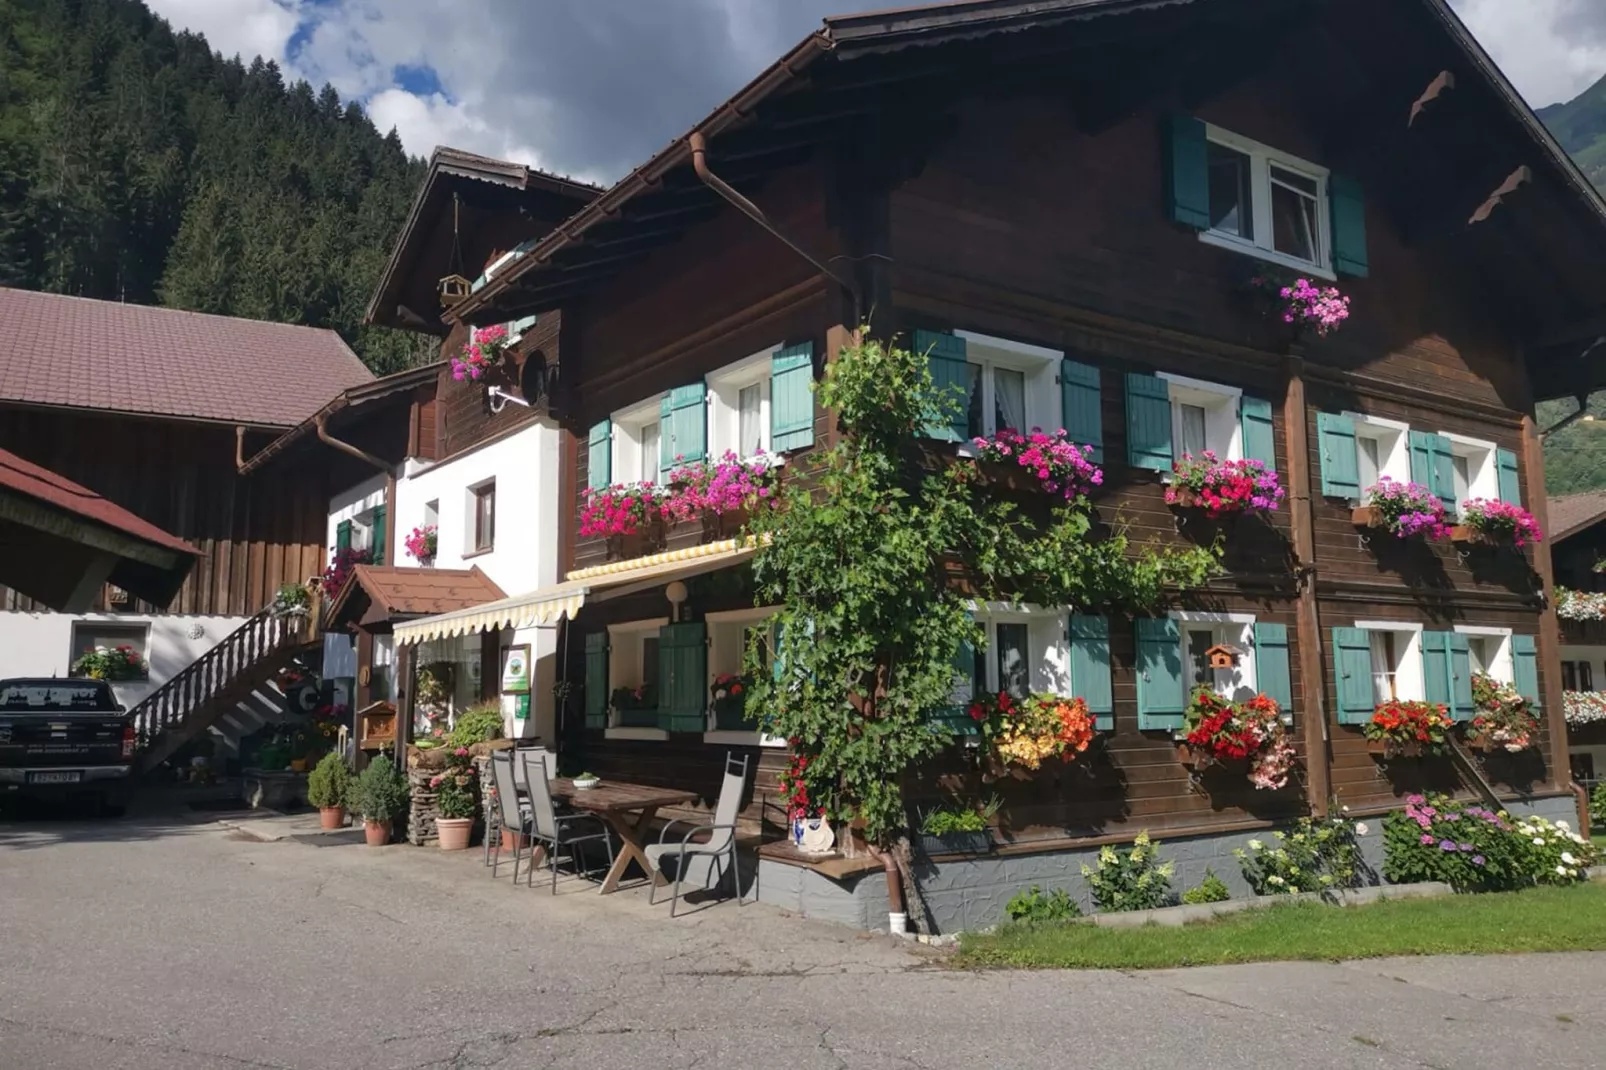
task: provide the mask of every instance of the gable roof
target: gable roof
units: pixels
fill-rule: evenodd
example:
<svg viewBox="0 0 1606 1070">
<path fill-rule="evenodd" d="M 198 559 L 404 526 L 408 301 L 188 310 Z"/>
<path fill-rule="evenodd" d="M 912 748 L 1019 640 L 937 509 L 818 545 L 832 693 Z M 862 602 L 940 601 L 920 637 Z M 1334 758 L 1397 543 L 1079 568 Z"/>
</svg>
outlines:
<svg viewBox="0 0 1606 1070">
<path fill-rule="evenodd" d="M 0 287 L 0 402 L 122 412 L 263 427 L 287 427 L 304 419 L 337 392 L 372 380 L 373 376 L 335 331 L 330 330 Z"/>
<path fill-rule="evenodd" d="M 1547 504 L 1548 518 L 1551 529 L 1549 537 L 1553 545 L 1585 530 L 1606 519 L 1606 489 L 1549 498 Z"/>
<path fill-rule="evenodd" d="M 995 67 L 1011 71 L 1010 60 L 1042 55 L 1048 46 L 1104 53 L 1152 48 L 1152 39 L 1189 19 L 1201 26 L 1235 17 L 1244 25 L 1346 10 L 1346 4 L 1290 5 L 1278 0 L 956 0 L 866 14 L 832 17 L 710 115 L 532 246 L 527 254 L 446 314 L 451 318 L 480 324 L 559 307 L 630 266 L 636 259 L 727 208 L 694 174 L 692 140 L 699 135 L 709 141 L 708 159 L 720 178 L 739 191 L 802 159 L 899 94 L 914 116 L 941 106 L 932 95 L 935 71 L 945 73 L 947 85 L 969 86 L 981 75 L 973 65 L 960 80 L 951 73 L 964 62 L 944 47 L 986 48 Z M 1548 398 L 1606 385 L 1606 363 L 1586 361 L 1592 347 L 1606 345 L 1606 204 L 1444 0 L 1393 0 L 1384 6 L 1441 49 L 1415 56 L 1425 73 L 1381 123 L 1404 123 L 1412 98 L 1447 61 L 1464 71 L 1458 102 L 1476 95 L 1474 127 L 1485 140 L 1458 143 L 1446 166 L 1469 188 L 1484 179 L 1468 162 L 1504 168 L 1476 192 L 1481 198 L 1518 164 L 1531 164 L 1548 189 L 1564 193 L 1540 240 L 1551 255 L 1544 281 L 1569 290 L 1551 312 L 1533 311 L 1533 337 L 1524 340 L 1537 389 Z M 1392 53 L 1384 53 L 1396 79 L 1414 77 Z M 1496 260 L 1510 228 L 1522 233 L 1526 223 L 1496 230 Z M 1572 270 L 1586 256 L 1591 272 Z"/>
<path fill-rule="evenodd" d="M 505 592 L 476 566 L 465 570 L 365 565 L 352 568 L 352 575 L 325 611 L 325 627 L 331 627 L 373 618 L 395 620 L 460 610 L 505 597 Z"/>
</svg>

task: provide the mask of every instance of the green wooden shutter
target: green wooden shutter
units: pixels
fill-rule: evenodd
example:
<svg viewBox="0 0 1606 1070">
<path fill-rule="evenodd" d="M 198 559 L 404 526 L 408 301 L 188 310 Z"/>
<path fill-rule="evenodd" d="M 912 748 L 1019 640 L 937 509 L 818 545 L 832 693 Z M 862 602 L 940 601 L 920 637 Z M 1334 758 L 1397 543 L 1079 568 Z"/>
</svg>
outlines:
<svg viewBox="0 0 1606 1070">
<path fill-rule="evenodd" d="M 1332 262 L 1335 273 L 1356 277 L 1367 277 L 1369 273 L 1364 195 L 1361 186 L 1356 181 L 1340 175 L 1331 175 L 1329 179 L 1329 196 L 1333 251 Z"/>
<path fill-rule="evenodd" d="M 1060 377 L 1062 400 L 1062 425 L 1073 442 L 1094 447 L 1090 458 L 1096 463 L 1103 464 L 1101 372 L 1098 367 L 1066 359 L 1061 362 Z"/>
<path fill-rule="evenodd" d="M 584 705 L 585 727 L 589 729 L 603 729 L 607 727 L 609 696 L 608 635 L 605 631 L 587 633 L 584 640 L 585 658 L 585 686 Z"/>
<path fill-rule="evenodd" d="M 349 550 L 352 544 L 353 528 L 353 522 L 348 520 L 337 523 L 335 550 Z"/>
<path fill-rule="evenodd" d="M 1170 472 L 1173 462 L 1171 409 L 1167 382 L 1157 376 L 1129 373 L 1126 377 L 1126 400 L 1128 463 L 1131 467 Z"/>
<path fill-rule="evenodd" d="M 1114 730 L 1113 709 L 1113 691 L 1110 660 L 1108 619 L 1101 615 L 1072 614 L 1069 619 L 1069 667 L 1071 687 L 1074 695 L 1084 699 L 1099 731 Z"/>
<path fill-rule="evenodd" d="M 1452 451 L 1450 441 L 1442 436 L 1425 432 L 1411 431 L 1408 436 L 1411 466 L 1411 481 L 1423 486 L 1440 499 L 1448 513 L 1453 516 L 1456 512 Z"/>
<path fill-rule="evenodd" d="M 611 457 L 612 423 L 611 419 L 605 419 L 592 426 L 589 432 L 587 461 L 588 469 L 588 487 L 592 489 L 603 489 L 611 484 Z"/>
<path fill-rule="evenodd" d="M 1289 644 L 1287 628 L 1284 624 L 1265 622 L 1254 624 L 1255 664 L 1258 690 L 1277 702 L 1283 712 L 1291 715 L 1293 706 Z"/>
<path fill-rule="evenodd" d="M 706 456 L 706 386 L 701 381 L 672 389 L 660 402 L 660 479 L 666 479 L 671 472 L 684 465 L 702 461 Z"/>
<path fill-rule="evenodd" d="M 1181 655 L 1181 636 L 1178 622 L 1169 618 L 1141 618 L 1136 620 L 1138 725 L 1141 731 L 1181 728 L 1187 698 Z"/>
<path fill-rule="evenodd" d="M 771 363 L 770 446 L 772 452 L 778 454 L 811 447 L 814 443 L 813 365 L 812 342 L 777 349 Z"/>
<path fill-rule="evenodd" d="M 913 334 L 916 353 L 926 355 L 934 388 L 943 399 L 947 407 L 940 413 L 933 413 L 926 427 L 926 436 L 938 440 L 959 442 L 967 439 L 969 424 L 966 408 L 969 380 L 966 341 L 952 334 L 918 330 Z"/>
<path fill-rule="evenodd" d="M 1466 634 L 1448 633 L 1449 707 L 1456 720 L 1470 720 L 1474 712 L 1472 692 L 1472 676 L 1469 638 Z"/>
<path fill-rule="evenodd" d="M 1322 494 L 1328 497 L 1358 500 L 1366 488 L 1360 487 L 1356 435 L 1353 419 L 1344 415 L 1331 413 L 1319 413 L 1317 418 L 1318 436 L 1321 460 Z"/>
<path fill-rule="evenodd" d="M 1522 504 L 1517 456 L 1512 450 L 1498 449 L 1496 453 L 1496 460 L 1500 501 L 1518 506 Z"/>
<path fill-rule="evenodd" d="M 374 509 L 373 513 L 371 547 L 371 557 L 374 564 L 381 565 L 386 565 L 388 514 L 388 507 L 382 503 Z"/>
<path fill-rule="evenodd" d="M 969 715 L 969 703 L 954 703 L 936 708 L 928 715 L 928 720 L 945 728 L 955 736 L 971 736 L 979 734 L 979 726 Z M 968 637 L 961 640 L 952 660 L 953 676 L 950 693 L 957 697 L 962 697 L 961 684 L 968 684 L 974 699 L 975 646 Z"/>
<path fill-rule="evenodd" d="M 1513 683 L 1519 693 L 1530 702 L 1535 704 L 1539 703 L 1539 680 L 1538 676 L 1536 642 L 1534 635 L 1518 634 L 1512 636 L 1513 667 Z"/>
<path fill-rule="evenodd" d="M 1197 230 L 1207 230 L 1210 226 L 1208 141 L 1205 122 L 1180 113 L 1167 116 L 1167 149 L 1165 161 L 1166 192 L 1168 217 L 1174 221 Z"/>
<path fill-rule="evenodd" d="M 1243 440 L 1243 455 L 1246 459 L 1262 461 L 1268 470 L 1274 471 L 1276 467 L 1272 404 L 1267 400 L 1243 395 L 1240 399 L 1240 416 Z"/>
<path fill-rule="evenodd" d="M 1333 636 L 1335 685 L 1337 704 L 1337 721 L 1341 724 L 1364 724 L 1376 712 L 1373 696 L 1371 651 L 1369 633 L 1363 629 L 1349 628 L 1333 628 Z"/>
<path fill-rule="evenodd" d="M 659 632 L 659 692 L 658 711 L 659 727 L 670 732 L 703 732 L 707 727 L 708 684 L 706 669 L 706 630 L 703 621 L 664 625 Z"/>
<path fill-rule="evenodd" d="M 1427 702 L 1445 706 L 1448 710 L 1452 705 L 1450 654 L 1450 633 L 1439 631 L 1424 631 L 1421 636 L 1421 656 L 1424 679 L 1424 695 Z"/>
</svg>

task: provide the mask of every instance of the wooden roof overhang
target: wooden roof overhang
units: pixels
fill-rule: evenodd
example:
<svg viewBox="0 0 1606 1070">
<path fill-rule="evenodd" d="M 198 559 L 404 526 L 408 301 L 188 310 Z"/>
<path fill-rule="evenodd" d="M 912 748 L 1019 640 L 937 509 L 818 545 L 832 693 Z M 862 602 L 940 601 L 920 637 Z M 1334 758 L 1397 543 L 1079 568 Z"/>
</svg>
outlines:
<svg viewBox="0 0 1606 1070">
<path fill-rule="evenodd" d="M 1401 233 L 1450 279 L 1473 292 L 1528 363 L 1537 398 L 1571 395 L 1606 386 L 1606 203 L 1549 135 L 1443 0 L 1356 0 L 1343 4 L 1270 0 L 972 0 L 831 19 L 693 129 L 708 139 L 710 168 L 742 194 L 754 198 L 768 177 L 829 146 L 855 145 L 867 180 L 920 167 L 918 141 L 937 137 L 960 98 L 979 91 L 998 96 L 1045 86 L 1068 99 L 1078 125 L 1092 134 L 1168 99 L 1193 108 L 1267 67 L 1278 55 L 1295 49 L 1318 89 L 1297 102 L 1329 137 L 1327 161 L 1362 180 Z M 678 139 L 539 241 L 523 258 L 447 314 L 474 324 L 550 310 L 591 293 L 644 256 L 726 209 L 725 203 L 694 174 L 688 136 Z"/>
<path fill-rule="evenodd" d="M 239 468 L 241 475 L 248 475 L 276 461 L 321 444 L 317 432 L 320 421 L 328 431 L 342 431 L 358 423 L 379 418 L 394 422 L 393 410 L 410 405 L 419 391 L 433 388 L 445 363 L 438 361 L 389 375 L 362 386 L 343 391 L 303 422 L 284 432 L 246 459 L 242 447 Z M 390 463 L 399 463 L 405 458 L 397 456 L 383 458 Z"/>
<path fill-rule="evenodd" d="M 323 628 L 327 631 L 363 630 L 381 634 L 390 632 L 396 624 L 413 619 L 466 609 L 506 597 L 505 592 L 477 567 L 466 569 L 428 569 L 392 566 L 360 565 L 354 567 L 345 584 L 324 611 Z"/>
</svg>

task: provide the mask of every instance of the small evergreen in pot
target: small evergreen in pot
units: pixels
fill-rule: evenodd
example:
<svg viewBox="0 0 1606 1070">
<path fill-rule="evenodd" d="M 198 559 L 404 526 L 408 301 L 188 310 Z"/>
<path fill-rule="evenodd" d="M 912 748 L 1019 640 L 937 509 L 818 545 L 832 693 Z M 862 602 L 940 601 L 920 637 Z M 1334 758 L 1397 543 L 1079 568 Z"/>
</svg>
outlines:
<svg viewBox="0 0 1606 1070">
<path fill-rule="evenodd" d="M 352 778 L 343 758 L 335 752 L 329 752 L 323 756 L 308 776 L 307 793 L 308 802 L 319 808 L 321 828 L 328 830 L 341 828 L 345 823 L 346 813 L 345 806 L 351 790 Z"/>
<path fill-rule="evenodd" d="M 388 756 L 380 755 L 371 762 L 358 777 L 351 793 L 350 806 L 363 816 L 367 842 L 371 846 L 382 846 L 390 841 L 394 820 L 408 804 L 409 792 L 406 780 Z"/>
</svg>

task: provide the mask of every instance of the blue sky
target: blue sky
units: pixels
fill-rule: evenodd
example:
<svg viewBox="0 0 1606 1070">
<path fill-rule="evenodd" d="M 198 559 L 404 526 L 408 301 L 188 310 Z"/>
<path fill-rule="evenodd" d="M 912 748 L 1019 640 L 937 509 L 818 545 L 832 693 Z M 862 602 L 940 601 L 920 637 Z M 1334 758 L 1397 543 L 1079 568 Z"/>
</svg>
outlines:
<svg viewBox="0 0 1606 1070">
<path fill-rule="evenodd" d="M 290 77 L 332 83 L 345 96 L 363 101 L 381 130 L 395 126 L 409 151 L 424 155 L 439 143 L 512 159 L 593 181 L 610 182 L 685 130 L 811 30 L 825 14 L 855 9 L 854 0 L 146 0 L 177 27 L 201 32 L 223 54 L 274 58 Z M 1606 72 L 1606 0 L 1452 0 L 1452 4 L 1535 107 L 1571 98 Z M 890 6 L 895 0 L 866 0 L 865 6 Z"/>
</svg>

